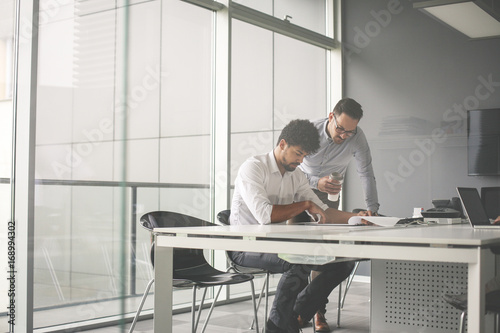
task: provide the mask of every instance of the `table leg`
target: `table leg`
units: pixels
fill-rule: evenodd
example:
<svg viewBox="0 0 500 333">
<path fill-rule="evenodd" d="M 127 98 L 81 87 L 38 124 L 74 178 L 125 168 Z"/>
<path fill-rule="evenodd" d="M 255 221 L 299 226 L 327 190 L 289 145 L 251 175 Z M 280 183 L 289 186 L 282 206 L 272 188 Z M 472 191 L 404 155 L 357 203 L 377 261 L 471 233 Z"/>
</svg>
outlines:
<svg viewBox="0 0 500 333">
<path fill-rule="evenodd" d="M 468 312 L 467 317 L 468 332 L 485 332 L 486 328 L 485 320 L 485 285 L 488 280 L 494 276 L 495 266 L 495 259 L 493 253 L 488 249 L 478 250 L 478 259 L 476 264 L 469 264 L 468 271 Z"/>
<path fill-rule="evenodd" d="M 155 333 L 172 333 L 172 327 L 173 289 L 172 283 L 173 271 L 172 265 L 173 261 L 173 248 L 160 246 L 162 247 L 155 246 L 155 283 L 154 306 L 154 312 L 153 325 Z"/>
</svg>

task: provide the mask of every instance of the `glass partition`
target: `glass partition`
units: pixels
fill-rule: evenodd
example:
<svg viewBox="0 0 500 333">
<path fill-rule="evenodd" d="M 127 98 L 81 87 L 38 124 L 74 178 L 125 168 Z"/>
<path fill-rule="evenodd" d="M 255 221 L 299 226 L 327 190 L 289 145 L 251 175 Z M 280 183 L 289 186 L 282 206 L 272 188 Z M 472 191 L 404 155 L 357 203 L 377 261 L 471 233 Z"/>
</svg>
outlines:
<svg viewBox="0 0 500 333">
<path fill-rule="evenodd" d="M 125 3 L 85 1 L 65 1 L 45 7 L 41 6 L 39 35 L 35 210 L 34 326 L 38 328 L 102 318 L 110 318 L 135 311 L 146 285 L 153 275 L 149 257 L 150 235 L 137 224 L 142 214 L 156 210 L 172 210 L 210 220 L 210 179 L 212 96 L 213 12 L 181 1 L 155 1 Z M 191 292 L 181 291 L 175 295 L 176 306 L 190 302 Z M 145 313 L 152 308 L 152 296 L 145 307 Z"/>
<path fill-rule="evenodd" d="M 4 278 L 0 279 L 0 323 L 0 331 L 5 332 L 9 331 L 9 310 L 11 289 L 9 269 L 11 262 L 8 256 L 12 248 L 9 249 L 9 228 L 13 227 L 10 223 L 11 219 L 11 184 L 12 146 L 13 110 L 12 98 L 13 76 L 14 40 L 15 4 L 14 0 L 5 0 L 0 3 L 0 222 L 2 220 L 0 234 L 0 251 L 3 255 L 0 258 L 0 266 L 5 268 L 5 272 Z"/>
</svg>

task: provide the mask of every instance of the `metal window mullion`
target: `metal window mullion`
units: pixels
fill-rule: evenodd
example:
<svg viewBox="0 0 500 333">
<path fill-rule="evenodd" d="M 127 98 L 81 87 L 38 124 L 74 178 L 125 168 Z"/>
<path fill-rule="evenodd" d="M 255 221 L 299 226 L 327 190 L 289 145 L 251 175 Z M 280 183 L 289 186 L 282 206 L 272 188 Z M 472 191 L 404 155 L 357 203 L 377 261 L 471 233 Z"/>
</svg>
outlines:
<svg viewBox="0 0 500 333">
<path fill-rule="evenodd" d="M 276 18 L 272 16 L 236 3 L 231 3 L 230 11 L 231 17 L 239 20 L 286 36 L 292 38 L 317 46 L 327 49 L 334 49 L 338 47 L 338 42 L 334 39 L 296 25 L 287 21 Z"/>
<path fill-rule="evenodd" d="M 13 215 L 16 225 L 15 245 L 16 249 L 15 312 L 15 330 L 21 332 L 33 332 L 34 326 L 33 318 L 34 306 L 34 242 L 36 237 L 34 225 L 35 195 L 35 161 L 36 127 L 37 67 L 38 69 L 39 0 L 29 1 L 18 1 L 19 20 L 15 24 L 22 29 L 16 29 L 16 50 L 18 59 L 15 74 L 14 82 L 17 93 L 12 97 L 16 99 L 15 122 L 15 139 L 13 143 L 15 152 L 14 173 L 11 185 L 15 187 L 14 196 Z"/>
<path fill-rule="evenodd" d="M 212 209 L 211 216 L 215 222 L 218 211 L 227 209 L 230 203 L 230 177 L 229 173 L 230 167 L 230 119 L 231 107 L 230 103 L 231 89 L 231 20 L 228 9 L 231 0 L 223 0 L 224 5 L 223 9 L 215 12 L 214 49 L 213 101 L 212 142 L 212 164 L 211 183 L 213 190 L 213 195 L 211 199 Z M 215 267 L 224 271 L 228 265 L 224 251 L 215 251 L 213 259 Z M 220 298 L 226 300 L 231 298 L 229 287 L 225 287 L 222 291 Z"/>
<path fill-rule="evenodd" d="M 181 0 L 201 7 L 215 11 L 221 10 L 226 7 L 224 5 L 224 4 L 211 0 Z"/>
</svg>

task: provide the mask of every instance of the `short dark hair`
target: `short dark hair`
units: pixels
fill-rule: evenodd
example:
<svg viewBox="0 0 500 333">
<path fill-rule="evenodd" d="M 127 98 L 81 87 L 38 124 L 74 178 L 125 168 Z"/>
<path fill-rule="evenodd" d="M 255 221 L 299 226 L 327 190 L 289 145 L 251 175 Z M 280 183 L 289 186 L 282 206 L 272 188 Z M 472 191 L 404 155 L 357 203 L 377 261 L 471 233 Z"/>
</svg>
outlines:
<svg viewBox="0 0 500 333">
<path fill-rule="evenodd" d="M 277 144 L 278 146 L 282 139 L 286 141 L 289 146 L 300 146 L 307 154 L 311 154 L 315 152 L 319 149 L 319 136 L 318 131 L 314 125 L 308 120 L 296 119 L 287 124 L 283 129 L 278 140 Z"/>
<path fill-rule="evenodd" d="M 354 119 L 359 121 L 362 117 L 363 115 L 363 111 L 361 105 L 353 99 L 351 98 L 342 98 L 336 105 L 333 110 L 333 111 L 336 116 L 340 116 L 343 113 Z"/>
</svg>

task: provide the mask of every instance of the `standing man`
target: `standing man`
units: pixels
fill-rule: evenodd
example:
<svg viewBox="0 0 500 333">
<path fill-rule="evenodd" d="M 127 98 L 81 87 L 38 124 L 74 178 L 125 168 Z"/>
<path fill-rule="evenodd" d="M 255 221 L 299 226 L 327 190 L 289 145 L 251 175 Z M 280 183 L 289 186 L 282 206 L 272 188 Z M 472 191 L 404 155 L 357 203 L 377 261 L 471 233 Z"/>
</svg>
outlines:
<svg viewBox="0 0 500 333">
<path fill-rule="evenodd" d="M 306 156 L 299 168 L 305 173 L 311 187 L 320 200 L 331 208 L 339 209 L 339 201 L 328 201 L 328 194 L 336 194 L 340 192 L 342 186 L 328 176 L 334 172 L 338 172 L 344 176 L 350 161 L 355 158 L 357 166 L 357 171 L 362 183 L 368 215 L 376 215 L 379 208 L 378 198 L 370 151 L 366 137 L 358 124 L 363 115 L 361 105 L 351 98 L 343 98 L 337 104 L 327 118 L 312 121 L 318 132 L 320 140 L 320 148 L 313 154 Z M 331 332 L 324 316 L 326 309 L 321 309 L 315 316 L 316 332 Z M 294 220 L 307 221 L 307 216 L 301 215 Z M 313 271 L 311 277 L 313 280 L 318 273 Z M 301 326 L 307 324 L 302 321 Z"/>
<path fill-rule="evenodd" d="M 367 211 L 375 215 L 379 208 L 378 198 L 370 151 L 366 136 L 358 124 L 363 115 L 361 105 L 351 98 L 343 98 L 337 104 L 327 118 L 312 121 L 319 134 L 320 140 L 320 147 L 316 153 L 306 156 L 300 167 L 306 175 L 315 194 L 330 207 L 338 208 L 338 201 L 332 202 L 327 199 L 328 194 L 336 194 L 340 192 L 341 186 L 328 178 L 333 171 L 345 175 L 348 165 L 353 158 L 356 160 L 358 174 L 361 179 L 364 192 Z"/>
<path fill-rule="evenodd" d="M 243 163 L 239 170 L 235 183 L 235 190 L 231 207 L 230 224 L 235 225 L 254 225 L 284 222 L 305 211 L 316 221 L 334 223 L 345 223 L 353 214 L 330 208 L 319 200 L 310 187 L 307 179 L 301 170 L 297 168 L 306 156 L 319 148 L 318 132 L 312 123 L 306 120 L 294 120 L 284 127 L 278 141 L 277 145 L 270 153 L 252 157 Z M 266 326 L 266 333 L 299 333 L 298 315 L 309 321 L 317 310 L 324 307 L 332 290 L 349 275 L 353 267 L 353 262 L 342 262 L 316 266 L 292 264 L 281 259 L 275 254 L 248 252 L 232 252 L 232 259 L 240 265 L 265 269 L 275 273 L 283 273 L 279 282 Z M 308 285 L 308 277 L 312 269 L 320 272 L 316 279 Z"/>
</svg>

